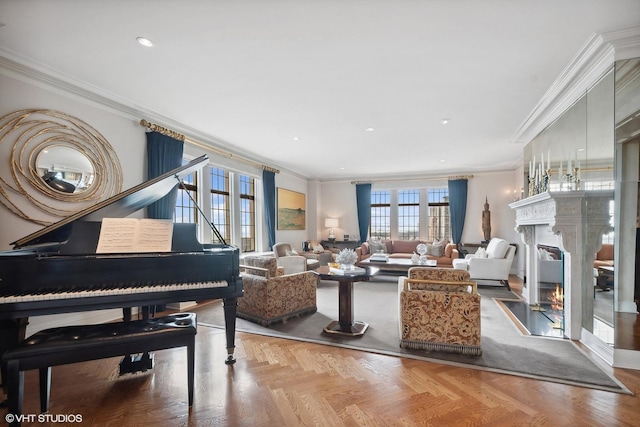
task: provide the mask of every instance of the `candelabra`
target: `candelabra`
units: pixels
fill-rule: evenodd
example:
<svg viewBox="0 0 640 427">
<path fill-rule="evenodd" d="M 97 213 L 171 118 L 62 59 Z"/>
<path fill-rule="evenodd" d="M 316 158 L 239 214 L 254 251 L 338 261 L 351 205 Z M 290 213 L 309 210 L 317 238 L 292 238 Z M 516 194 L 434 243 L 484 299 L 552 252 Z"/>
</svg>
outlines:
<svg viewBox="0 0 640 427">
<path fill-rule="evenodd" d="M 565 188 L 566 183 L 566 188 L 570 191 L 575 191 L 579 190 L 580 186 L 580 168 L 574 166 L 570 174 L 568 170 L 566 174 L 561 175 L 561 183 L 560 181 L 561 190 Z"/>
<path fill-rule="evenodd" d="M 530 196 L 547 192 L 549 190 L 550 178 L 550 174 L 551 170 L 547 169 L 543 176 L 539 177 L 537 174 L 532 177 L 529 177 L 529 194 Z"/>
</svg>

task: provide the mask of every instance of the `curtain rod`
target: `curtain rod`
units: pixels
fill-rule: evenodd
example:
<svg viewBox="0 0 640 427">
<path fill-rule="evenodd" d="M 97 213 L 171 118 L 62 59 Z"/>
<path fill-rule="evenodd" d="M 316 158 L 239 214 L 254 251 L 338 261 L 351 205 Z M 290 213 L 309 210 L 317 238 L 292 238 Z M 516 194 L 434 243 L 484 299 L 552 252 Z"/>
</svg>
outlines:
<svg viewBox="0 0 640 427">
<path fill-rule="evenodd" d="M 159 125 L 151 123 L 144 119 L 140 120 L 140 125 L 158 133 L 168 136 L 181 141 L 186 142 L 204 149 L 207 149 L 225 157 L 234 159 L 260 168 L 275 173 L 280 173 L 279 170 L 239 156 L 234 154 L 197 141 L 177 132 Z"/>
<path fill-rule="evenodd" d="M 383 182 L 396 182 L 419 181 L 447 180 L 467 179 L 471 179 L 475 176 L 471 175 L 462 175 L 460 176 L 436 177 L 411 178 L 384 179 L 373 180 L 357 181 L 351 181 L 351 184 L 361 184 Z"/>
</svg>

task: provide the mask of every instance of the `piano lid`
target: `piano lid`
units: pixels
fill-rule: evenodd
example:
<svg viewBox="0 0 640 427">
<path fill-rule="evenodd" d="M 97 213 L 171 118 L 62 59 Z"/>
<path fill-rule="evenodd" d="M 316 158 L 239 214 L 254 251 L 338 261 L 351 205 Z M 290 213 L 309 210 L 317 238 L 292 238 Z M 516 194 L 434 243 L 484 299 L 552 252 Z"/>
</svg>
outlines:
<svg viewBox="0 0 640 427">
<path fill-rule="evenodd" d="M 204 167 L 208 161 L 207 155 L 202 155 L 187 164 L 149 180 L 76 213 L 12 243 L 15 249 L 27 246 L 62 241 L 59 237 L 61 229 L 75 221 L 100 221 L 104 218 L 123 218 L 157 201 L 166 195 L 179 184 L 177 177 L 181 180 L 186 176 Z"/>
</svg>

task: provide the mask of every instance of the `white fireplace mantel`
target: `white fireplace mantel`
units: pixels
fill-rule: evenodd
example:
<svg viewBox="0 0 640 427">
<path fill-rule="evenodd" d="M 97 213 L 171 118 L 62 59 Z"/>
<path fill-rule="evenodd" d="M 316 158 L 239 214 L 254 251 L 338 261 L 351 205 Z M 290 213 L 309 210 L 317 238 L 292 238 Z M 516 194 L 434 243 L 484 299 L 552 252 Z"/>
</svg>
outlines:
<svg viewBox="0 0 640 427">
<path fill-rule="evenodd" d="M 540 303 L 537 277 L 539 260 L 536 245 L 540 242 L 548 242 L 550 236 L 555 236 L 559 247 L 565 252 L 564 279 L 565 336 L 574 340 L 580 339 L 582 330 L 582 312 L 593 312 L 593 261 L 596 253 L 601 247 L 602 235 L 611 229 L 610 222 L 609 205 L 613 197 L 613 191 L 565 191 L 541 193 L 508 205 L 516 211 L 516 228 L 527 248 L 525 258 L 527 286 L 523 291 L 523 296 L 529 304 Z"/>
</svg>

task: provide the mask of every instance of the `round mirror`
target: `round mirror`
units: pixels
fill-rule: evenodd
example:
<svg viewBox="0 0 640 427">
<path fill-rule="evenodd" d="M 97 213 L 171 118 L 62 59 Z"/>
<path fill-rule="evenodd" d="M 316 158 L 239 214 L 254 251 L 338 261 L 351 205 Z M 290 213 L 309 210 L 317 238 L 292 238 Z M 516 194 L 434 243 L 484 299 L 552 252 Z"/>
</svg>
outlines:
<svg viewBox="0 0 640 427">
<path fill-rule="evenodd" d="M 54 190 L 66 193 L 80 193 L 85 191 L 90 188 L 94 181 L 95 177 L 95 169 L 91 161 L 80 151 L 72 147 L 61 145 L 53 145 L 45 148 L 38 153 L 36 160 L 38 174 L 45 183 Z"/>
<path fill-rule="evenodd" d="M 0 168 L 0 204 L 22 218 L 39 224 L 46 225 L 121 192 L 122 180 L 122 170 L 114 149 L 100 133 L 82 120 L 56 110 L 29 109 L 16 111 L 0 118 L 0 158 L 9 158 L 9 168 Z"/>
</svg>

